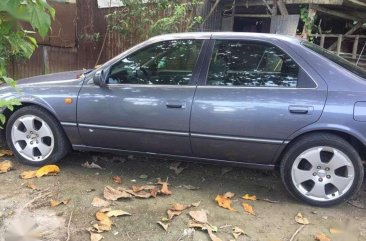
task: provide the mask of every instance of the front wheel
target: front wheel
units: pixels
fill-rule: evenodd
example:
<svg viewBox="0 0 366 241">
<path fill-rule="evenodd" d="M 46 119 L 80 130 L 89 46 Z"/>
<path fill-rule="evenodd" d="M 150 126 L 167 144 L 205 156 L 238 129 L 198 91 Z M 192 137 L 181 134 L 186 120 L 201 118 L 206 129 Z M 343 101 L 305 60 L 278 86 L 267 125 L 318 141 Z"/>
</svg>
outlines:
<svg viewBox="0 0 366 241">
<path fill-rule="evenodd" d="M 16 111 L 9 119 L 6 128 L 6 137 L 8 145 L 18 159 L 25 164 L 35 166 L 40 166 L 57 162 L 61 160 L 68 152 L 70 145 L 59 123 L 55 118 L 42 108 L 35 106 L 26 106 Z"/>
<path fill-rule="evenodd" d="M 364 177 L 364 171 L 361 159 L 357 151 L 345 140 L 333 134 L 320 133 L 303 137 L 294 143 L 285 154 L 281 166 L 281 177 L 287 189 L 294 197 L 311 205 L 320 206 L 330 206 L 339 204 L 346 201 L 359 191 Z"/>
</svg>

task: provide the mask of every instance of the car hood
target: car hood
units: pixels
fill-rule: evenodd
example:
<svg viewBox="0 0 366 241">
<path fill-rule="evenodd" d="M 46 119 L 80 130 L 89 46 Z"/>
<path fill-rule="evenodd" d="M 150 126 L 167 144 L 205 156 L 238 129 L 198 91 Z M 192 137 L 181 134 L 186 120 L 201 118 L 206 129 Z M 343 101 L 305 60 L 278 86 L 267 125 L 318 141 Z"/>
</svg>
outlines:
<svg viewBox="0 0 366 241">
<path fill-rule="evenodd" d="M 20 87 L 28 85 L 60 85 L 69 85 L 78 84 L 83 79 L 79 77 L 86 71 L 85 70 L 76 70 L 78 71 L 73 71 L 57 73 L 45 75 L 31 77 L 18 80 L 17 83 L 18 87 Z"/>
</svg>

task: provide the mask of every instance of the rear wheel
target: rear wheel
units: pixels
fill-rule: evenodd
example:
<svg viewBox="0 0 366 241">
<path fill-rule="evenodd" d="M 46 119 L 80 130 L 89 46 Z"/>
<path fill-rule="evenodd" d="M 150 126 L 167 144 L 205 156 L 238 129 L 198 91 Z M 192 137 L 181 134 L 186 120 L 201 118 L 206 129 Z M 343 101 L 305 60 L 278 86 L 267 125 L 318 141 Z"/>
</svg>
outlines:
<svg viewBox="0 0 366 241">
<path fill-rule="evenodd" d="M 10 118 L 6 127 L 6 137 L 8 145 L 18 159 L 25 164 L 36 166 L 40 166 L 60 161 L 68 152 L 70 146 L 64 133 L 59 123 L 55 118 L 42 108 L 35 106 L 27 106 L 16 111 Z"/>
<path fill-rule="evenodd" d="M 363 181 L 364 171 L 361 159 L 357 151 L 345 140 L 333 134 L 320 133 L 303 137 L 294 143 L 289 149 L 285 155 L 281 165 L 281 175 L 284 183 L 289 192 L 296 198 L 314 206 L 330 206 L 339 204 L 351 198 L 354 194 L 358 192 Z"/>
</svg>

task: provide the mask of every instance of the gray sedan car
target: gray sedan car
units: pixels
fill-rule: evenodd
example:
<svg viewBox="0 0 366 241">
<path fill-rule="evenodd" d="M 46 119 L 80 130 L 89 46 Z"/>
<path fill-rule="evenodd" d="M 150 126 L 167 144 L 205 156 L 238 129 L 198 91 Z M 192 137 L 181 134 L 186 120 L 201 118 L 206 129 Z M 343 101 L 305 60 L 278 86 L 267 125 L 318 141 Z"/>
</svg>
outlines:
<svg viewBox="0 0 366 241">
<path fill-rule="evenodd" d="M 327 206 L 338 204 L 347 200 L 359 191 L 364 177 L 363 160 L 365 156 L 366 134 L 366 71 L 310 43 L 290 37 L 261 34 L 227 33 L 187 33 L 158 36 L 135 46 L 96 69 L 85 72 L 69 72 L 29 78 L 19 81 L 17 91 L 9 87 L 0 88 L 0 98 L 19 98 L 23 104 L 13 111 L 2 109 L 7 118 L 5 137 L 10 148 L 21 162 L 35 166 L 58 162 L 71 150 L 127 153 L 157 155 L 166 157 L 267 169 L 279 168 L 285 186 L 294 197 L 312 205 Z"/>
</svg>

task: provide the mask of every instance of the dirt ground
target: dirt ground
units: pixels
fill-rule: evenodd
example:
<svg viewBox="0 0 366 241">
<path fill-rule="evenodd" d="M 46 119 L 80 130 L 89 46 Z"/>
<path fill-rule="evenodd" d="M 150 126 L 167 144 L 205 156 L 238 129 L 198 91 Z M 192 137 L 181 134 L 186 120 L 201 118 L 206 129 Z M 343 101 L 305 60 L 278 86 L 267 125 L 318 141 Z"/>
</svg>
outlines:
<svg viewBox="0 0 366 241">
<path fill-rule="evenodd" d="M 86 229 L 96 223 L 95 214 L 100 208 L 93 207 L 91 203 L 94 197 L 103 197 L 103 188 L 108 185 L 115 187 L 122 186 L 126 188 L 137 184 L 156 183 L 156 178 L 169 179 L 171 195 L 148 199 L 137 199 L 114 201 L 111 206 L 114 209 L 121 209 L 133 215 L 113 218 L 114 225 L 111 231 L 103 233 L 104 241 L 115 240 L 150 240 L 154 241 L 203 240 L 210 240 L 207 232 L 198 230 L 192 232 L 188 229 L 189 211 L 185 211 L 179 216 L 174 218 L 166 232 L 157 224 L 166 214 L 167 209 L 174 203 L 189 204 L 201 201 L 200 206 L 190 210 L 208 210 L 208 222 L 218 228 L 217 236 L 224 240 L 234 239 L 231 233 L 233 227 L 238 227 L 245 231 L 246 235 L 239 236 L 238 240 L 288 241 L 300 225 L 295 222 L 294 218 L 299 211 L 310 221 L 293 240 L 304 241 L 314 240 L 316 234 L 323 233 L 333 240 L 366 240 L 366 201 L 365 184 L 357 199 L 342 205 L 330 208 L 317 208 L 305 205 L 293 199 L 284 188 L 278 175 L 274 172 L 257 171 L 235 167 L 231 170 L 224 166 L 187 163 L 181 163 L 186 168 L 178 175 L 169 168 L 174 160 L 157 160 L 138 157 L 111 160 L 110 156 L 102 155 L 97 163 L 106 169 L 90 169 L 80 166 L 86 161 L 92 161 L 92 154 L 74 153 L 58 164 L 61 170 L 60 175 L 31 179 L 39 190 L 27 188 L 27 181 L 18 177 L 21 172 L 37 168 L 21 165 L 12 158 L 2 158 L 14 161 L 14 170 L 0 175 L 0 241 L 9 240 L 23 240 L 18 238 L 4 239 L 13 229 L 28 230 L 37 230 L 41 240 L 80 241 L 91 240 Z M 232 205 L 236 212 L 223 209 L 216 204 L 215 196 L 227 192 L 235 193 Z M 243 201 L 240 196 L 247 193 L 256 195 L 260 200 L 246 202 L 253 206 L 256 216 L 245 213 L 241 205 Z M 71 199 L 68 204 L 50 208 L 50 198 L 57 199 Z M 329 228 L 348 229 L 347 238 L 340 238 L 339 234 L 331 234 Z M 120 185 L 113 182 L 112 177 L 117 175 L 123 179 Z M 191 185 L 199 188 L 199 190 L 187 190 L 181 185 Z M 271 203 L 262 199 L 268 199 L 277 202 Z"/>
</svg>

